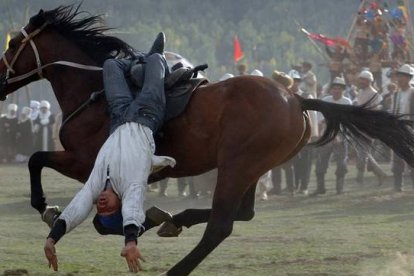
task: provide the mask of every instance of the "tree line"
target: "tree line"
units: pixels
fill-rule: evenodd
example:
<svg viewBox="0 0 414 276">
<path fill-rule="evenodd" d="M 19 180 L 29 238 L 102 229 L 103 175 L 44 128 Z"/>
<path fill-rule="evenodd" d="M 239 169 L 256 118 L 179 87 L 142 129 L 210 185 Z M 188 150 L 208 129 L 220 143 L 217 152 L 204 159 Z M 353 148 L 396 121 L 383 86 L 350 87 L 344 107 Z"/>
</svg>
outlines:
<svg viewBox="0 0 414 276">
<path fill-rule="evenodd" d="M 233 36 L 238 35 L 245 57 L 241 62 L 248 64 L 250 71 L 257 67 L 268 75 L 274 70 L 289 70 L 292 65 L 308 60 L 317 65 L 322 65 L 324 61 L 316 49 L 299 30 L 298 22 L 310 31 L 336 37 L 346 37 L 354 16 L 357 12 L 361 0 L 263 0 L 253 1 L 241 0 L 211 1 L 195 0 L 156 1 L 146 0 L 123 0 L 119 1 L 105 0 L 84 0 L 81 9 L 93 14 L 102 14 L 110 27 L 114 27 L 112 34 L 121 37 L 139 50 L 147 50 L 158 32 L 163 30 L 167 36 L 167 50 L 180 53 L 194 63 L 208 63 L 210 68 L 206 74 L 214 80 L 227 71 L 234 72 L 233 51 Z M 19 28 L 27 23 L 29 18 L 42 8 L 46 10 L 54 8 L 61 4 L 68 4 L 68 1 L 43 0 L 39 1 L 19 0 L 3 0 L 0 4 L 0 33 L 4 39 L 6 32 L 13 28 Z M 320 71 L 328 71 L 321 67 Z"/>
</svg>

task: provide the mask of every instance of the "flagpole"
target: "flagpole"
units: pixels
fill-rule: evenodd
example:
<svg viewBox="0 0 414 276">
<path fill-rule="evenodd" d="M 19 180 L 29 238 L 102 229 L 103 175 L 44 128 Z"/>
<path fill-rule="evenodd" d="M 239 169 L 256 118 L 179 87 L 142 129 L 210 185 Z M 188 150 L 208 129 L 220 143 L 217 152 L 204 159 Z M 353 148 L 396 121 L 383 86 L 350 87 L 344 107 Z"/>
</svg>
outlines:
<svg viewBox="0 0 414 276">
<path fill-rule="evenodd" d="M 299 30 L 304 33 L 305 33 L 308 39 L 315 48 L 319 54 L 323 57 L 325 61 L 330 62 L 330 60 L 326 55 L 315 41 L 314 41 L 309 37 L 310 33 L 300 25 L 300 23 L 295 19 L 293 19 L 296 24 L 300 29 Z"/>
<path fill-rule="evenodd" d="M 357 16 L 355 16 L 351 25 L 351 27 L 348 33 L 346 40 L 349 41 L 350 39 L 356 24 L 357 18 Z M 366 0 L 362 0 L 358 9 L 358 13 L 364 5 Z"/>
<path fill-rule="evenodd" d="M 408 45 L 412 46 L 413 40 L 414 39 L 413 28 L 411 18 L 411 13 L 409 5 L 409 2 L 406 0 L 404 0 L 405 10 L 406 8 L 407 14 L 408 19 L 407 17 L 408 30 L 409 36 L 408 35 L 409 40 Z M 411 48 L 410 58 L 411 58 L 410 62 L 412 62 L 413 58 L 414 50 L 413 52 L 413 47 L 408 47 Z"/>
</svg>

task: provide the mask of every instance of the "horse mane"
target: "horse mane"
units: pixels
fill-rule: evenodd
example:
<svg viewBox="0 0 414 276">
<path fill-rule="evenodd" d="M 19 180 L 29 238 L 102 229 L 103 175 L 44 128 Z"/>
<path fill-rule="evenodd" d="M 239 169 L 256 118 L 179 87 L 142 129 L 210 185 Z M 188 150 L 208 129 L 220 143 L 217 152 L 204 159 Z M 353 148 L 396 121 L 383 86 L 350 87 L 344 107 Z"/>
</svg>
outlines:
<svg viewBox="0 0 414 276">
<path fill-rule="evenodd" d="M 60 6 L 55 9 L 47 11 L 40 10 L 38 14 L 30 18 L 29 23 L 35 27 L 39 27 L 46 22 L 62 35 L 77 45 L 90 57 L 101 66 L 107 58 L 125 57 L 133 56 L 134 51 L 133 47 L 120 39 L 112 36 L 105 35 L 104 32 L 112 29 L 105 26 L 102 15 L 93 16 L 87 12 L 79 11 L 81 4 L 74 6 L 76 5 Z M 82 18 L 76 18 L 80 15 L 88 15 Z"/>
</svg>

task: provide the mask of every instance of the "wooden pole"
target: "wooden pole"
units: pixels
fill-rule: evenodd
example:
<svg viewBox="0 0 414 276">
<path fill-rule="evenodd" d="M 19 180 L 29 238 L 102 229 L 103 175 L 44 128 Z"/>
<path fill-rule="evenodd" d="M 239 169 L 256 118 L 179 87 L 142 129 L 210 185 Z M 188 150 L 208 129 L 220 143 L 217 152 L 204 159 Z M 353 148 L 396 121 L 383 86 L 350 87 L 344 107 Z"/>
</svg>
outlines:
<svg viewBox="0 0 414 276">
<path fill-rule="evenodd" d="M 356 24 L 357 18 L 357 16 L 355 16 L 351 25 L 351 27 L 347 35 L 346 40 L 349 41 L 352 35 Z M 359 12 L 365 4 L 366 0 L 362 0 L 359 6 L 358 11 Z"/>
<path fill-rule="evenodd" d="M 408 45 L 410 45 L 409 49 L 411 50 L 410 53 L 410 58 L 411 58 L 410 62 L 413 62 L 414 54 L 414 50 L 412 46 L 414 41 L 414 35 L 412 22 L 411 13 L 408 0 L 404 0 L 404 5 L 407 12 L 407 16 L 408 32 Z"/>
</svg>

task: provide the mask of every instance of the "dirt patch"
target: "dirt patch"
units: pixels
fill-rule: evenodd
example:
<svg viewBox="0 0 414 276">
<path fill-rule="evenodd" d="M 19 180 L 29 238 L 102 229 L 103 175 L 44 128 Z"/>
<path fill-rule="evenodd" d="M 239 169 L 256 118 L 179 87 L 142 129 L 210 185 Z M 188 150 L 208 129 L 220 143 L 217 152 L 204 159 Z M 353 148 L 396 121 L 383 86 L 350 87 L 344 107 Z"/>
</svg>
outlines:
<svg viewBox="0 0 414 276">
<path fill-rule="evenodd" d="M 245 237 L 241 238 L 237 237 L 236 238 L 232 237 L 228 239 L 239 243 L 240 242 L 244 244 L 247 243 L 251 243 L 255 244 L 260 243 L 272 243 L 276 242 L 285 244 L 289 244 L 293 242 L 305 242 L 305 243 L 309 242 L 309 240 L 303 237 L 299 237 L 279 236 L 269 236 L 253 237 L 249 236 L 251 237 Z"/>
<path fill-rule="evenodd" d="M 369 254 L 365 253 L 360 253 L 362 254 L 357 254 L 349 256 L 334 256 L 326 257 L 322 259 L 308 259 L 302 258 L 290 260 L 278 261 L 273 262 L 273 264 L 282 265 L 303 264 L 320 264 L 328 262 L 352 263 L 356 263 L 366 259 L 376 258 L 382 256 L 382 254 L 376 253 Z"/>
<path fill-rule="evenodd" d="M 5 276 L 24 276 L 29 275 L 28 271 L 25 269 L 15 269 L 11 270 L 5 270 L 2 275 Z"/>
</svg>

